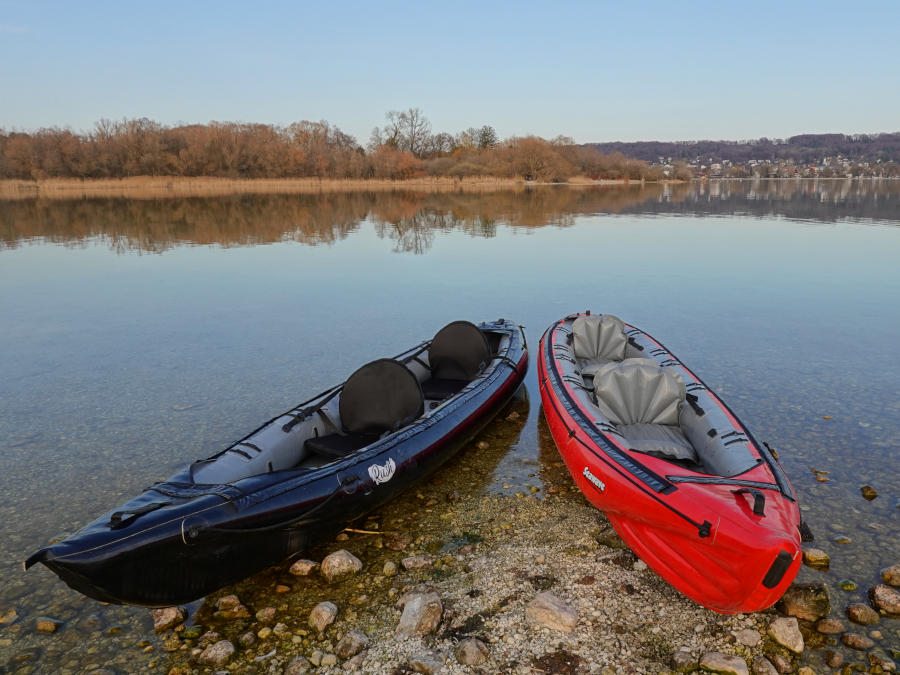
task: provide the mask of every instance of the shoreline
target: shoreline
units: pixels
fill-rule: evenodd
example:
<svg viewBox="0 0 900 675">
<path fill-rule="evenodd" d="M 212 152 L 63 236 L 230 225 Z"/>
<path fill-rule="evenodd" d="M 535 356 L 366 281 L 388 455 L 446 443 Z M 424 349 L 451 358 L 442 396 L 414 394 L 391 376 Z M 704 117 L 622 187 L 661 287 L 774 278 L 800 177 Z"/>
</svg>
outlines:
<svg viewBox="0 0 900 675">
<path fill-rule="evenodd" d="M 685 181 L 657 181 L 591 179 L 583 176 L 575 177 L 564 183 L 546 183 L 515 178 L 499 178 L 488 176 L 458 177 L 426 177 L 397 180 L 387 179 L 330 179 L 308 178 L 240 179 L 204 177 L 137 176 L 128 178 L 94 179 L 80 179 L 60 178 L 36 180 L 0 179 L 0 200 L 112 198 L 151 199 L 194 197 L 211 197 L 250 194 L 305 194 L 376 191 L 383 192 L 409 190 L 428 192 L 483 192 L 526 188 L 533 186 L 608 186 L 674 183 L 680 183 Z"/>
</svg>

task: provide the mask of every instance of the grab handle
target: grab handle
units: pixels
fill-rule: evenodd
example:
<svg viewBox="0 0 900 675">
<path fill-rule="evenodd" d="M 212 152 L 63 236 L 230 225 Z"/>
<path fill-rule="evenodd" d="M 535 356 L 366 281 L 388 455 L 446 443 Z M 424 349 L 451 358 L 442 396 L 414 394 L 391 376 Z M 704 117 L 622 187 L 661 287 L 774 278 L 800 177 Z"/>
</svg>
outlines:
<svg viewBox="0 0 900 675">
<path fill-rule="evenodd" d="M 731 492 L 736 495 L 747 493 L 748 494 L 752 494 L 754 498 L 753 509 L 752 508 L 754 514 L 760 516 L 764 516 L 765 500 L 765 495 L 759 490 L 755 488 L 743 487 Z"/>
</svg>

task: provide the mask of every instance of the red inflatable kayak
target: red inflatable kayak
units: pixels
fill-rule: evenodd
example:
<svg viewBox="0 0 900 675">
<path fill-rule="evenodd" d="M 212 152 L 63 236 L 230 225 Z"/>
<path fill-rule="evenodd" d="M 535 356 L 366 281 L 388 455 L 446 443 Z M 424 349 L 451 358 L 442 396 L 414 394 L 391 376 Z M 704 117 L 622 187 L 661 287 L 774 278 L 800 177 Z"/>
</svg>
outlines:
<svg viewBox="0 0 900 675">
<path fill-rule="evenodd" d="M 762 610 L 778 600 L 795 577 L 802 562 L 799 509 L 790 482 L 768 448 L 759 444 L 729 409 L 712 391 L 657 340 L 611 315 L 585 315 L 571 315 L 550 326 L 541 339 L 538 358 L 538 374 L 544 414 L 557 447 L 575 481 L 588 500 L 605 513 L 618 533 L 637 555 L 680 592 L 705 607 L 724 614 Z"/>
</svg>

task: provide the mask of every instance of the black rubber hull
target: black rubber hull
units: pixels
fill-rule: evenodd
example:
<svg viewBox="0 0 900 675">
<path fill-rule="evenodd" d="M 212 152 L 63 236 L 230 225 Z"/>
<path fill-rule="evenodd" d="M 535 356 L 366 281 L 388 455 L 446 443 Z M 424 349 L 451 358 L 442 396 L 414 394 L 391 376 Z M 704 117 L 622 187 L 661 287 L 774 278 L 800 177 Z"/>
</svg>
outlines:
<svg viewBox="0 0 900 675">
<path fill-rule="evenodd" d="M 506 360 L 498 361 L 484 380 L 440 408 L 427 418 L 376 443 L 360 453 L 316 470 L 290 470 L 250 477 L 227 486 L 210 486 L 209 493 L 202 495 L 204 486 L 192 486 L 187 468 L 117 509 L 120 513 L 159 503 L 163 493 L 168 502 L 117 528 L 110 528 L 111 511 L 69 538 L 36 552 L 26 563 L 26 568 L 41 561 L 74 589 L 99 601 L 157 607 L 189 602 L 238 581 L 337 534 L 350 523 L 387 502 L 449 460 L 510 400 L 524 379 L 529 357 L 519 328 L 508 322 L 488 325 L 491 330 L 506 330 L 512 339 Z M 373 467 L 392 467 L 392 475 L 385 480 L 387 471 L 369 471 Z"/>
</svg>

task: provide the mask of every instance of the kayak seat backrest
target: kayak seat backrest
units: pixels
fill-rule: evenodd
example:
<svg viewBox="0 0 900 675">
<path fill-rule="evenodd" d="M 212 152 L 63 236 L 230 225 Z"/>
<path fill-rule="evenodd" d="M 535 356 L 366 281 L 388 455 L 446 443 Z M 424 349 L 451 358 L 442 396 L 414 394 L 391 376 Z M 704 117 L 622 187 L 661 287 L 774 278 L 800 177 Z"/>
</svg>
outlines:
<svg viewBox="0 0 900 675">
<path fill-rule="evenodd" d="M 602 366 L 610 362 L 616 362 L 624 360 L 628 343 L 623 323 L 619 318 L 609 314 L 595 315 L 579 316 L 572 324 L 574 354 L 578 362 L 579 369 L 583 375 L 591 375 Z"/>
<path fill-rule="evenodd" d="M 424 413 L 424 398 L 418 379 L 405 365 L 392 359 L 380 359 L 362 366 L 349 377 L 342 387 L 339 402 L 339 410 L 342 432 L 308 439 L 304 446 L 316 454 L 335 458 L 347 455 L 378 440 L 386 432 L 393 431 L 407 425 Z"/>
<path fill-rule="evenodd" d="M 425 398 L 431 400 L 444 400 L 456 394 L 479 374 L 491 360 L 491 350 L 485 334 L 475 325 L 467 321 L 454 321 L 445 326 L 437 332 L 428 349 L 428 361 L 431 372 L 430 377 L 421 384 Z"/>
<path fill-rule="evenodd" d="M 679 427 L 679 414 L 686 397 L 684 381 L 674 371 L 660 366 L 651 360 L 640 358 L 634 358 L 605 364 L 596 371 L 593 381 L 596 404 L 600 411 L 623 435 L 632 449 L 669 458 L 696 461 L 697 457 L 693 447 Z"/>
</svg>

